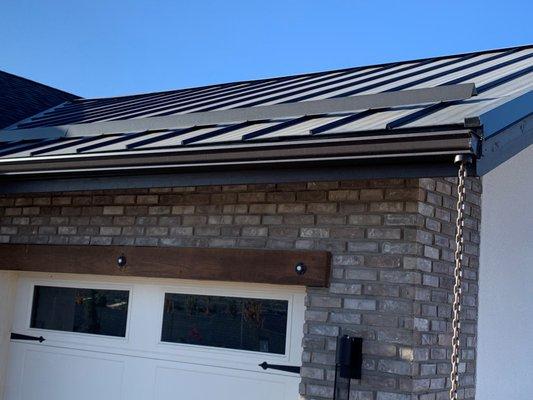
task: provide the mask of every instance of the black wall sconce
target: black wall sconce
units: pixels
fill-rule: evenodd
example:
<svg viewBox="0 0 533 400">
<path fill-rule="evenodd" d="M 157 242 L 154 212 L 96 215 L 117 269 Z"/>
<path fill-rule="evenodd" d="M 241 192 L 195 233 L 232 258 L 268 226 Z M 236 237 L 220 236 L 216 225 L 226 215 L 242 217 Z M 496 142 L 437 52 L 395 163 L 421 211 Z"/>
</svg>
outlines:
<svg viewBox="0 0 533 400">
<path fill-rule="evenodd" d="M 363 339 L 359 337 L 355 337 L 347 335 L 343 335 L 338 339 L 337 346 L 337 354 L 335 370 L 334 395 L 334 400 L 340 400 L 344 399 L 349 400 L 351 381 L 353 379 L 361 379 L 362 359 L 362 343 Z"/>
<path fill-rule="evenodd" d="M 123 270 L 125 268 L 127 261 L 126 256 L 123 254 L 116 258 L 118 259 L 116 261 L 118 266 L 120 270 Z"/>
<path fill-rule="evenodd" d="M 307 266 L 304 263 L 300 262 L 296 264 L 294 269 L 297 275 L 304 275 L 307 270 Z"/>
</svg>

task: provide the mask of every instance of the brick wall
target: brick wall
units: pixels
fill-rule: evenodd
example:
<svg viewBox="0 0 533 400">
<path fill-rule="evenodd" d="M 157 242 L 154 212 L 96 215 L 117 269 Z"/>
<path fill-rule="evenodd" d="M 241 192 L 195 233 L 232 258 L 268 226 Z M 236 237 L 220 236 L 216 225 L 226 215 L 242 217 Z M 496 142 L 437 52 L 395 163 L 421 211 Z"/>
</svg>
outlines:
<svg viewBox="0 0 533 400">
<path fill-rule="evenodd" d="M 0 197 L 0 242 L 7 243 L 235 247 L 285 249 L 321 249 L 331 251 L 333 264 L 330 288 L 308 290 L 304 343 L 301 393 L 307 399 L 331 399 L 333 392 L 334 365 L 336 339 L 340 333 L 350 333 L 364 337 L 364 364 L 363 379 L 352 384 L 351 400 L 437 400 L 446 398 L 451 324 L 451 288 L 453 283 L 454 179 L 389 179 L 333 182 L 192 187 L 8 196 Z M 461 344 L 465 346 L 463 352 L 461 396 L 473 399 L 474 393 L 477 281 L 480 205 L 480 181 L 469 179 L 466 259 L 463 334 Z"/>
</svg>

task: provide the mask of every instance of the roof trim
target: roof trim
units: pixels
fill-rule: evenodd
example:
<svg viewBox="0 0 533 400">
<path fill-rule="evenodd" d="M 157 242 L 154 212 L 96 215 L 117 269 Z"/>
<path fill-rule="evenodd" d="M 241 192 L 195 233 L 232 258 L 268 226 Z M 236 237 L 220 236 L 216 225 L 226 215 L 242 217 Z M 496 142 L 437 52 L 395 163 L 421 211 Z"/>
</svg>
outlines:
<svg viewBox="0 0 533 400">
<path fill-rule="evenodd" d="M 285 166 L 305 163 L 330 162 L 362 160 L 383 160 L 395 158 L 415 158 L 455 154 L 477 154 L 478 146 L 477 136 L 468 129 L 434 132 L 410 132 L 382 134 L 370 133 L 364 136 L 285 142 L 273 142 L 253 144 L 247 143 L 238 143 L 224 147 L 216 146 L 126 152 L 117 157 L 113 152 L 103 153 L 4 159 L 0 160 L 0 176 L 7 178 L 15 176 L 26 176 L 31 177 L 51 175 L 81 173 L 137 173 L 142 171 L 173 170 L 198 170 L 203 168 L 220 169 L 231 167 L 248 168 L 255 165 L 268 165 Z"/>
<path fill-rule="evenodd" d="M 489 172 L 531 145 L 533 145 L 533 113 L 530 113 L 528 116 L 514 123 L 502 130 L 498 133 L 491 136 L 483 141 L 481 156 L 478 160 L 476 166 L 476 171 L 478 175 L 484 175 Z"/>
<path fill-rule="evenodd" d="M 146 173 L 145 174 L 89 176 L 82 174 L 78 176 L 60 176 L 5 180 L 1 179 L 0 194 L 7 193 L 68 192 L 91 190 L 123 189 L 219 185 L 300 182 L 330 181 L 364 179 L 405 178 L 442 177 L 448 177 L 456 174 L 456 168 L 452 161 L 453 156 L 447 157 L 433 157 L 425 162 L 413 162 L 393 160 L 387 160 L 393 163 L 371 164 L 315 165 L 293 166 L 289 168 L 253 168 L 239 169 L 237 173 L 234 169 L 180 172 Z"/>
<path fill-rule="evenodd" d="M 483 114 L 474 116 L 465 117 L 465 127 L 483 127 L 483 138 L 487 139 L 503 130 L 512 124 L 528 116 L 532 112 L 533 98 L 533 89 L 527 88 L 512 95 L 503 97 L 493 104 L 490 110 L 485 111 Z"/>
<path fill-rule="evenodd" d="M 116 133 L 125 133 L 164 129 L 172 129 L 204 125 L 214 125 L 247 121 L 257 121 L 314 115 L 349 112 L 372 109 L 378 109 L 390 107 L 448 102 L 468 99 L 476 95 L 475 83 L 466 83 L 465 84 L 447 85 L 428 88 L 405 90 L 319 100 L 240 108 L 183 114 L 179 115 L 122 120 L 26 129 L 0 131 L 0 138 L 6 141 L 40 139 L 48 139 L 64 137 L 91 136 Z"/>
</svg>

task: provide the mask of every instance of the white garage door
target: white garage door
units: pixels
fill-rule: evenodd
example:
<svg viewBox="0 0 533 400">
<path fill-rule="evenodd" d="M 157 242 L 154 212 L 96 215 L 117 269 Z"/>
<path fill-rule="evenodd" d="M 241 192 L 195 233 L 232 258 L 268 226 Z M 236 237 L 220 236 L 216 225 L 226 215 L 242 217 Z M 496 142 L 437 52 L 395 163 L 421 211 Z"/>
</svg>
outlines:
<svg viewBox="0 0 533 400">
<path fill-rule="evenodd" d="M 15 315 L 8 368 L 6 400 L 65 400 L 124 399 L 249 400 L 298 400 L 299 374 L 275 369 L 263 369 L 257 365 L 264 362 L 275 365 L 298 366 L 301 362 L 301 345 L 303 325 L 304 289 L 243 284 L 199 283 L 132 279 L 118 280 L 58 276 L 40 280 L 34 276 L 21 278 L 17 292 Z M 42 336 L 46 341 L 31 340 Z"/>
</svg>

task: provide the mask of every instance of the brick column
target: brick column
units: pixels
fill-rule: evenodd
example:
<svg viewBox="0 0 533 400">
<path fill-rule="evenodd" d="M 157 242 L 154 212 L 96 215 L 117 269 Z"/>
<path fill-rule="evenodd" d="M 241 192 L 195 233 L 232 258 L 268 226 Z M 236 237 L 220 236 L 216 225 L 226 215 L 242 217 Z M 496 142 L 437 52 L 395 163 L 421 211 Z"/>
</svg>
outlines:
<svg viewBox="0 0 533 400">
<path fill-rule="evenodd" d="M 330 191 L 329 196 L 339 201 L 339 208 L 333 219 L 345 222 L 344 231 L 357 232 L 357 237 L 349 237 L 344 248 L 337 241 L 333 259 L 333 279 L 330 289 L 309 289 L 307 306 L 301 391 L 306 399 L 332 399 L 333 393 L 334 365 L 336 338 L 342 332 L 364 337 L 363 379 L 352 382 L 351 399 L 366 400 L 443 400 L 447 398 L 451 334 L 451 302 L 452 298 L 455 203 L 455 179 L 423 179 L 414 181 L 362 181 L 358 183 L 341 183 L 341 187 L 358 184 L 359 198 L 354 195 L 348 201 L 349 191 Z M 474 399 L 475 349 L 477 299 L 477 280 L 481 181 L 470 179 L 468 183 L 466 234 L 466 260 L 463 308 L 462 360 L 461 397 Z"/>
</svg>

